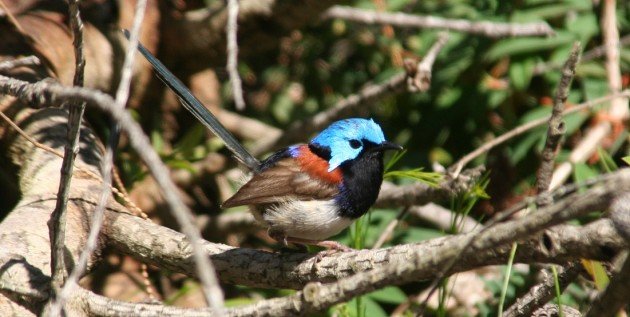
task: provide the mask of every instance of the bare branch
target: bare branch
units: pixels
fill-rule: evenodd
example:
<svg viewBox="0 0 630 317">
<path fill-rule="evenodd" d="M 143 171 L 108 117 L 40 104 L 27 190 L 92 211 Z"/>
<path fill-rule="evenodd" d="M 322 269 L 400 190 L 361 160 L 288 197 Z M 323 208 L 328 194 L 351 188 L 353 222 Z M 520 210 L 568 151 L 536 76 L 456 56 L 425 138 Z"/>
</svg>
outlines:
<svg viewBox="0 0 630 317">
<path fill-rule="evenodd" d="M 242 82 L 238 70 L 238 46 L 237 42 L 238 26 L 238 17 L 239 5 L 238 0 L 228 0 L 228 16 L 226 28 L 227 36 L 227 50 L 228 54 L 227 63 L 227 67 L 232 88 L 232 92 L 236 107 L 237 110 L 245 110 L 245 102 L 243 96 Z"/>
<path fill-rule="evenodd" d="M 434 252 L 441 253 L 464 240 L 466 235 L 430 240 L 419 244 L 397 246 L 393 248 L 374 250 L 364 250 L 338 254 L 326 257 L 318 264 L 303 260 L 313 255 L 295 254 L 272 254 L 267 252 L 232 248 L 224 245 L 205 243 L 208 247 L 214 244 L 217 252 L 213 257 L 226 282 L 234 282 L 234 278 L 246 279 L 269 274 L 268 281 L 261 281 L 260 285 L 284 287 L 277 284 L 288 278 L 294 279 L 292 288 L 301 288 L 307 281 L 335 281 L 356 273 L 376 271 L 380 271 L 386 266 L 392 268 L 409 265 L 410 259 L 427 258 L 418 268 L 413 276 L 403 281 L 429 279 L 435 274 L 440 261 Z M 610 259 L 610 250 L 617 250 L 627 247 L 619 237 L 614 237 L 615 231 L 609 220 L 600 220 L 584 227 L 578 227 L 565 225 L 546 231 L 547 241 L 552 241 L 553 249 L 541 248 L 543 238 L 527 240 L 521 246 L 516 261 L 527 262 L 560 262 L 581 257 Z M 182 235 L 171 230 L 126 214 L 109 213 L 113 218 L 114 231 L 108 233 L 108 237 L 117 237 L 119 233 L 123 233 L 138 243 L 144 244 L 144 251 L 138 250 L 140 256 L 154 256 L 153 251 L 162 252 L 162 248 L 154 248 L 154 243 L 165 235 L 178 235 L 182 237 L 166 243 L 167 252 L 175 250 L 183 251 L 186 257 L 165 259 L 165 268 L 189 266 L 194 274 L 191 262 L 185 260 L 190 258 L 190 249 Z M 129 309 L 146 312 L 145 316 L 172 316 L 176 314 L 180 316 L 199 316 L 200 312 L 209 313 L 209 309 L 195 310 L 155 305 L 125 303 L 101 297 L 96 298 L 96 303 L 84 296 L 83 292 L 88 292 L 79 288 L 77 296 L 72 300 L 94 314 L 105 316 L 129 316 Z M 302 305 L 299 293 L 294 296 L 283 298 L 261 301 L 253 305 L 226 310 L 226 316 L 247 316 L 255 312 L 259 315 L 278 316 L 309 312 L 312 307 Z M 481 252 L 468 252 L 451 272 L 467 271 L 476 267 L 503 263 L 510 249 L 509 244 L 493 250 L 489 249 Z M 15 293 L 33 300 L 42 296 L 27 289 L 15 287 L 6 283 L 6 275 L 0 275 L 0 291 Z M 339 271 L 338 276 L 321 277 L 335 268 Z M 38 271 L 31 271 L 31 279 L 39 275 Z M 310 283 L 311 287 L 320 287 L 320 283 Z M 293 275 L 299 270 L 304 272 L 302 276 Z M 312 279 L 313 275 L 320 275 L 320 279 Z M 133 227 L 133 232 L 123 231 Z M 617 242 L 607 242 L 611 238 Z M 225 263 L 216 259 L 223 258 Z M 251 285 L 251 280 L 244 285 Z"/>
<path fill-rule="evenodd" d="M 537 179 L 536 186 L 539 194 L 548 190 L 552 175 L 557 151 L 560 145 L 560 141 L 565 132 L 565 128 L 563 120 L 563 115 L 564 105 L 569 94 L 572 80 L 575 74 L 576 65 L 579 61 L 579 57 L 581 46 L 579 42 L 574 42 L 570 55 L 566 61 L 562 70 L 562 76 L 558 85 L 551 115 L 548 122 L 547 137 L 542 153 L 542 160 L 537 175 Z"/>
<path fill-rule="evenodd" d="M 549 25 L 543 22 L 522 24 L 517 24 L 482 21 L 473 21 L 458 19 L 449 19 L 432 16 L 427 16 L 413 15 L 402 13 L 387 13 L 358 9 L 342 6 L 334 6 L 325 12 L 322 16 L 323 19 L 330 19 L 334 18 L 367 24 L 386 24 L 399 27 L 408 27 L 428 29 L 442 29 L 481 35 L 493 38 L 524 36 L 549 36 L 555 34 Z"/>
<path fill-rule="evenodd" d="M 6 71 L 15 68 L 23 66 L 38 65 L 40 65 L 40 59 L 33 55 L 30 56 L 28 56 L 16 59 L 10 60 L 8 60 L 0 62 L 0 72 Z"/>
<path fill-rule="evenodd" d="M 507 309 L 504 314 L 505 317 L 530 316 L 534 311 L 548 303 L 555 295 L 555 280 L 550 271 L 546 271 L 544 281 L 531 287 L 529 291 L 518 299 L 517 302 Z M 584 270 L 580 262 L 575 262 L 563 267 L 565 268 L 558 276 L 559 285 L 561 290 L 563 290 Z"/>
<path fill-rule="evenodd" d="M 628 304 L 628 298 L 630 298 L 630 284 L 627 282 L 630 281 L 630 257 L 626 250 L 626 260 L 619 270 L 613 276 L 607 288 L 595 299 L 586 316 L 590 317 L 595 316 L 612 316 Z M 625 193 L 615 198 L 610 209 L 610 216 L 613 224 L 618 233 L 630 243 L 630 193 Z"/>
<path fill-rule="evenodd" d="M 79 142 L 81 122 L 85 108 L 85 104 L 81 101 L 76 103 L 70 103 L 67 135 L 68 143 L 65 148 L 65 152 L 61 169 L 61 177 L 56 206 L 49 222 L 49 232 L 52 250 L 51 255 L 52 280 L 54 293 L 53 300 L 57 301 L 61 289 L 67 277 L 65 258 L 66 213 L 68 200 L 73 172 L 75 158 L 79 150 Z M 74 40 L 73 42 L 75 57 L 75 72 L 73 82 L 75 86 L 83 86 L 84 78 L 85 58 L 83 54 L 83 27 L 78 6 L 78 1 L 70 1 L 69 6 L 69 10 L 70 22 Z"/>
<path fill-rule="evenodd" d="M 525 123 L 505 133 L 490 141 L 485 143 L 481 146 L 458 160 L 450 169 L 454 170 L 452 174 L 456 177 L 466 165 L 479 156 L 485 153 L 499 145 L 511 139 L 535 128 L 543 125 L 548 122 L 548 118 L 542 118 Z M 585 102 L 576 106 L 563 111 L 563 116 L 582 111 L 611 100 L 621 97 L 630 97 L 630 90 L 625 90 L 620 93 L 613 94 L 590 101 Z"/>
<path fill-rule="evenodd" d="M 408 90 L 414 92 L 418 91 L 422 92 L 426 92 L 430 87 L 431 82 L 433 65 L 437 56 L 447 42 L 449 37 L 448 33 L 442 31 L 438 36 L 437 40 L 429 50 L 420 63 L 417 64 L 415 75 L 407 77 L 407 86 Z"/>
<path fill-rule="evenodd" d="M 435 239 L 415 244 L 394 246 L 390 248 L 339 253 L 326 257 L 314 264 L 314 254 L 273 253 L 204 242 L 204 251 L 212 258 L 222 282 L 259 287 L 290 288 L 299 288 L 309 281 L 333 281 L 361 272 L 373 270 L 386 266 L 398 266 L 416 256 L 444 252 L 454 243 L 461 244 L 471 237 L 471 233 Z M 525 263 L 542 262 L 563 263 L 581 258 L 602 259 L 610 259 L 611 250 L 619 250 L 628 244 L 617 232 L 610 220 L 600 220 L 584 227 L 562 226 L 548 230 L 542 235 L 533 237 L 520 243 L 516 261 Z M 157 265 L 172 271 L 195 276 L 194 264 L 189 260 L 192 255 L 184 236 L 169 229 L 154 225 L 128 215 L 113 215 L 112 225 L 107 229 L 106 234 L 109 240 L 116 248 L 145 262 Z M 503 264 L 510 250 L 510 245 L 481 251 L 474 254 L 464 254 L 454 266 L 451 272 L 465 271 L 480 266 L 495 264 Z M 417 271 L 416 280 L 432 279 L 442 267 L 429 265 Z M 498 231 L 513 229 L 509 226 Z M 160 244 L 163 248 L 153 248 Z"/>
</svg>

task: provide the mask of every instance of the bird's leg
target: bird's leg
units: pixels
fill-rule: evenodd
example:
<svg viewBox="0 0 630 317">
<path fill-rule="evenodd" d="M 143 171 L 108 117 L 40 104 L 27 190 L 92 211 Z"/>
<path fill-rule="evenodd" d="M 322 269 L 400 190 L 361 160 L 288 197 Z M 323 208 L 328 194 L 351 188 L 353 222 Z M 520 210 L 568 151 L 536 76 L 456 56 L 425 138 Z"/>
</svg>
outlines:
<svg viewBox="0 0 630 317">
<path fill-rule="evenodd" d="M 291 239 L 287 237 L 285 233 L 279 231 L 273 230 L 270 227 L 268 230 L 268 235 L 273 239 L 282 244 L 283 248 L 290 250 L 288 247 L 289 242 L 290 242 L 296 246 L 298 250 L 302 252 L 306 252 L 307 248 L 304 244 L 291 241 L 288 240 Z"/>
<path fill-rule="evenodd" d="M 287 236 L 282 232 L 274 230 L 270 227 L 267 232 L 270 237 L 280 243 L 285 247 L 289 246 L 288 245 Z"/>
</svg>

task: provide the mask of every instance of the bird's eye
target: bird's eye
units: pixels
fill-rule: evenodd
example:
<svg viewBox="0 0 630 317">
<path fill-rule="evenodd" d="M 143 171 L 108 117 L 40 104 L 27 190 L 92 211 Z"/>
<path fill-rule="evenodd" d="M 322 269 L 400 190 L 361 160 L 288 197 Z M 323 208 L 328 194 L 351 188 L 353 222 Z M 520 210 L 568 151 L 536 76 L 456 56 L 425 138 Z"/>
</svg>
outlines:
<svg viewBox="0 0 630 317">
<path fill-rule="evenodd" d="M 353 139 L 349 140 L 349 142 L 350 146 L 354 149 L 356 149 L 360 147 L 361 147 L 361 142 L 355 139 Z"/>
</svg>

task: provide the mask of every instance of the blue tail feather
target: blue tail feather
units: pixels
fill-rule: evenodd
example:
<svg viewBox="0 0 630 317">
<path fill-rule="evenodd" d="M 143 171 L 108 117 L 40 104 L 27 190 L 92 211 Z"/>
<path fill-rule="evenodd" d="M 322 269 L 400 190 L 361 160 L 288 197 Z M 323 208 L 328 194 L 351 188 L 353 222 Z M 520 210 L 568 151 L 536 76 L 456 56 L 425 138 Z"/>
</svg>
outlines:
<svg viewBox="0 0 630 317">
<path fill-rule="evenodd" d="M 158 78 L 172 90 L 179 98 L 183 106 L 196 118 L 205 126 L 224 142 L 227 147 L 239 161 L 255 172 L 259 172 L 260 162 L 243 147 L 243 146 L 218 120 L 190 91 L 181 81 L 177 78 L 155 57 L 143 46 L 139 43 L 138 49 L 142 55 L 146 58 L 153 67 Z M 127 30 L 123 30 L 126 37 L 129 38 L 129 34 Z"/>
</svg>

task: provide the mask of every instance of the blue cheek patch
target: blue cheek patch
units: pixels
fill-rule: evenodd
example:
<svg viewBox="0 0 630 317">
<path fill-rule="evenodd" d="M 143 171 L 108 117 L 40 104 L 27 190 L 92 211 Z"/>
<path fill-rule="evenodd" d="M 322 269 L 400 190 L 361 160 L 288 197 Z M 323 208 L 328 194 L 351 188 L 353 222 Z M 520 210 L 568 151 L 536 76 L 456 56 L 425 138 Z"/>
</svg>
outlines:
<svg viewBox="0 0 630 317">
<path fill-rule="evenodd" d="M 346 161 L 354 159 L 360 154 L 361 148 L 353 149 L 346 140 L 341 140 L 343 141 L 333 143 L 331 147 L 331 157 L 329 161 L 329 165 L 328 172 L 330 172 Z"/>
</svg>

